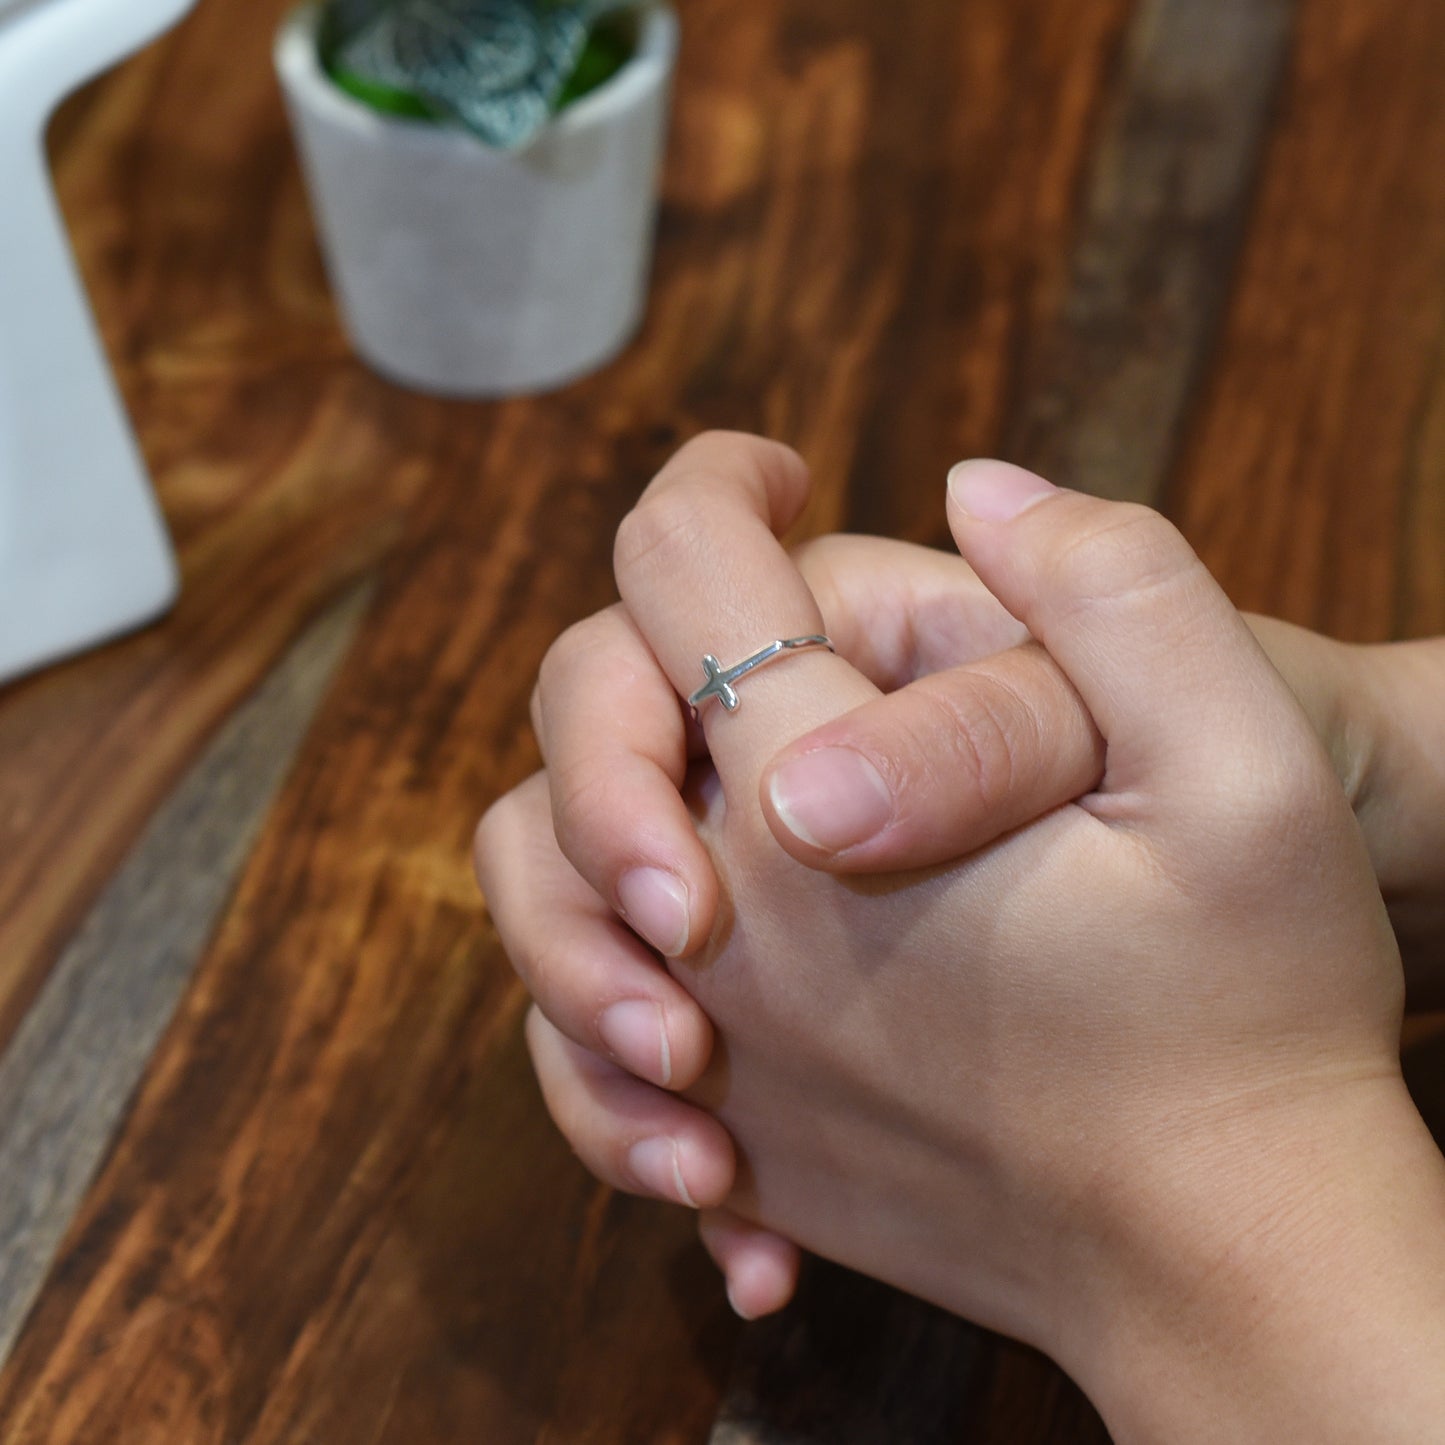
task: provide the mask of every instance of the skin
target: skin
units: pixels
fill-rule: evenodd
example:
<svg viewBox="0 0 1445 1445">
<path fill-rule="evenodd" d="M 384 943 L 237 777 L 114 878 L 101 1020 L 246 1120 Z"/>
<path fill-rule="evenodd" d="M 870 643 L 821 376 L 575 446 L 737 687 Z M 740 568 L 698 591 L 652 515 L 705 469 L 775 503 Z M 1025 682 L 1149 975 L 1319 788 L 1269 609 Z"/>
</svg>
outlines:
<svg viewBox="0 0 1445 1445">
<path fill-rule="evenodd" d="M 572 1133 L 584 1157 L 599 1158 L 619 1134 L 675 1135 L 696 1187 L 683 1202 L 725 1196 L 732 1179 L 732 1144 L 710 1120 L 653 1090 L 632 1089 L 627 1074 L 677 1090 L 693 1084 L 711 1056 L 712 1024 L 631 929 L 619 925 L 621 880 L 634 869 L 663 871 L 686 901 L 688 942 L 658 939 L 676 957 L 694 952 L 713 927 L 718 881 L 679 792 L 690 759 L 706 755 L 706 743 L 624 608 L 619 605 L 574 626 L 548 652 L 531 710 L 549 769 L 494 807 L 477 836 L 488 896 L 511 922 L 503 937 L 542 1014 L 577 1050 L 555 1041 L 549 1056 L 569 1079 L 564 1094 L 607 1097 L 612 1108 L 591 1111 L 599 1137 L 592 1146 Z M 831 871 L 900 870 L 959 857 L 1096 786 L 1103 769 L 1101 739 L 1066 676 L 958 557 L 878 538 L 830 537 L 805 544 L 791 554 L 841 655 L 884 693 L 783 748 L 765 770 L 759 805 L 779 845 L 806 865 Z M 1248 624 L 1310 717 L 1360 820 L 1405 958 L 1409 1004 L 1426 1009 L 1445 1001 L 1445 644 L 1441 640 L 1373 647 L 1347 646 L 1273 619 L 1251 617 Z M 774 808 L 769 782 L 791 757 L 838 746 L 863 755 L 892 788 L 889 823 L 861 845 L 824 851 L 792 833 Z M 742 1314 L 758 1315 L 787 1302 L 798 1260 L 791 1246 L 722 1211 L 702 1211 L 702 1233 Z M 799 460 L 754 438 L 712 433 L 691 444 L 678 460 L 726 476 L 755 468 L 759 446 L 806 483 Z M 670 1168 L 663 1189 L 625 1169 L 608 1175 L 622 1188 L 680 1198 Z M 618 1003 L 631 1023 L 605 1037 L 598 1025 Z M 621 690 L 626 702 L 599 711 L 593 700 Z"/>
<path fill-rule="evenodd" d="M 562 825 L 589 795 L 580 778 L 536 779 L 496 806 L 480 828 L 479 867 L 502 938 L 542 1004 L 528 1031 L 549 1108 L 589 1165 L 616 1183 L 715 1206 L 704 1232 L 737 1292 L 787 1289 L 791 1238 L 1048 1349 L 1091 1391 L 1119 1438 L 1250 1438 L 1317 1408 L 1329 1392 L 1301 1390 L 1322 1369 L 1340 1384 L 1314 1438 L 1359 1438 L 1358 1363 L 1373 1352 L 1302 1324 L 1325 1283 L 1350 1291 L 1395 1390 L 1400 1439 L 1441 1405 L 1414 1362 L 1440 1339 L 1441 1303 L 1421 1281 L 1442 1214 L 1441 1163 L 1402 1091 L 1395 1054 L 1403 978 L 1368 851 L 1319 728 L 1175 532 L 1152 514 L 1058 492 L 1010 468 L 962 472 L 949 513 L 962 552 L 1037 642 L 952 683 L 946 710 L 925 703 L 923 718 L 976 718 L 957 699 L 1047 700 L 1026 722 L 1059 721 L 1078 747 L 1036 749 L 1002 789 L 977 765 L 978 848 L 963 862 L 859 886 L 783 851 L 770 773 L 778 743 L 891 700 L 845 660 L 812 653 L 756 676 L 738 715 L 706 714 L 706 738 L 661 728 L 633 780 L 635 816 L 664 822 L 569 869 Z M 810 591 L 772 538 L 798 507 L 804 482 L 794 458 L 757 444 L 739 466 L 736 439 L 707 439 L 664 470 L 618 538 L 618 573 L 627 613 L 612 637 L 633 686 L 659 718 L 691 684 L 699 636 L 738 656 L 785 615 L 804 633 L 824 624 Z M 568 912 L 616 947 L 591 981 L 628 972 L 666 1028 L 695 1001 L 718 1028 L 640 1062 L 709 1112 L 617 1069 L 562 966 L 539 967 L 541 934 Z M 662 940 L 679 959 L 666 976 L 610 917 L 629 872 L 659 863 L 681 880 L 687 926 Z M 580 754 L 548 696 L 555 664 L 538 706 L 548 763 Z M 712 766 L 694 771 L 685 831 L 678 789 L 703 740 Z M 714 892 L 695 887 L 693 844 L 707 852 Z M 1362 798 L 1379 769 L 1368 751 L 1354 781 Z M 1176 1398 L 1195 1406 L 1179 1421 L 1159 1415 Z M 746 1163 L 734 1182 L 727 1132 Z"/>
</svg>

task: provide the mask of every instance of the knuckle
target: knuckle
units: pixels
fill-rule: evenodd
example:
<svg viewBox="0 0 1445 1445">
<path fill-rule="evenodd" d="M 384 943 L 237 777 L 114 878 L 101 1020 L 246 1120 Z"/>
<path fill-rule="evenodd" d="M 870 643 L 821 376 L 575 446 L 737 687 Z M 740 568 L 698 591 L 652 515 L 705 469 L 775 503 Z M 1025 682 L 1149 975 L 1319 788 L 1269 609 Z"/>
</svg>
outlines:
<svg viewBox="0 0 1445 1445">
<path fill-rule="evenodd" d="M 492 859 L 502 855 L 507 846 L 505 840 L 514 835 L 514 822 L 516 791 L 514 790 L 495 800 L 481 816 L 473 832 L 472 857 L 474 872 L 483 891 L 487 890 Z"/>
<path fill-rule="evenodd" d="M 672 565 L 690 559 L 697 551 L 702 523 L 698 489 L 678 485 L 643 499 L 620 523 L 614 545 L 614 570 L 619 578 L 646 565 Z"/>
<path fill-rule="evenodd" d="M 815 593 L 820 589 L 835 593 L 841 589 L 846 578 L 860 575 L 858 538 L 847 534 L 833 533 L 804 539 L 790 548 L 789 555 L 796 568 Z"/>
<path fill-rule="evenodd" d="M 592 1175 L 615 1187 L 632 1189 L 626 1167 L 626 1140 L 616 1121 L 590 1097 L 572 1067 L 548 1039 L 556 1030 L 543 1021 L 537 1028 L 528 1030 L 528 1047 L 549 1117 L 573 1154 Z"/>
<path fill-rule="evenodd" d="M 805 540 L 790 550 L 791 560 L 812 594 L 826 625 L 833 626 L 843 611 L 840 602 L 842 591 L 839 569 L 846 564 L 847 548 L 837 534 Z"/>
<path fill-rule="evenodd" d="M 790 555 L 796 567 L 811 582 L 816 578 L 831 577 L 840 554 L 844 549 L 842 545 L 844 539 L 836 533 L 804 539 L 790 548 Z"/>
<path fill-rule="evenodd" d="M 1054 577 L 1075 606 L 1085 606 L 1105 599 L 1139 601 L 1192 575 L 1199 567 L 1197 558 L 1179 531 L 1159 513 L 1137 504 L 1121 504 L 1110 509 L 1109 519 L 1080 531 L 1067 540 L 1053 562 Z"/>
<path fill-rule="evenodd" d="M 539 744 L 547 751 L 548 768 L 581 750 L 595 759 L 602 736 L 619 742 L 624 750 L 651 757 L 659 739 L 637 720 L 672 715 L 658 712 L 664 701 L 670 710 L 674 695 L 665 675 L 642 643 L 637 645 L 609 610 L 574 624 L 557 638 L 543 659 L 529 706 Z M 607 693 L 619 703 L 608 709 L 599 705 L 597 681 L 605 676 Z"/>
<path fill-rule="evenodd" d="M 794 449 L 779 441 L 753 433 L 722 428 L 712 428 L 699 433 L 681 447 L 674 458 L 677 463 L 696 463 L 708 467 L 721 456 L 734 466 L 741 461 L 760 470 L 775 467 L 791 470 L 801 469 L 804 465 L 802 458 Z"/>
<path fill-rule="evenodd" d="M 753 434 L 722 427 L 709 427 L 695 434 L 680 446 L 674 456 L 674 461 L 689 461 L 705 459 L 720 450 L 733 450 L 759 440 Z"/>
<path fill-rule="evenodd" d="M 675 545 L 685 548 L 684 557 L 697 547 L 714 501 L 735 506 L 739 491 L 776 532 L 795 518 L 808 492 L 808 470 L 799 453 L 779 442 L 742 432 L 708 431 L 693 438 L 676 453 L 666 468 L 667 484 L 650 487 L 619 527 L 614 547 L 614 567 L 619 577 L 660 551 L 667 556 Z"/>
<path fill-rule="evenodd" d="M 592 837 L 599 824 L 610 818 L 625 816 L 625 812 L 619 813 L 613 793 L 613 774 L 604 761 L 600 766 L 597 759 L 587 757 L 578 762 L 550 769 L 550 793 L 554 829 L 565 852 L 572 853 L 578 844 L 588 851 L 595 850 L 600 840 Z"/>
<path fill-rule="evenodd" d="M 1310 891 L 1330 870 L 1330 861 L 1348 806 L 1337 780 L 1325 765 L 1312 767 L 1308 761 L 1281 753 L 1241 757 L 1221 772 L 1220 791 L 1229 805 L 1199 818 L 1201 838 L 1212 839 L 1212 846 L 1204 843 L 1189 864 L 1196 881 L 1237 909 L 1254 900 L 1261 906 L 1274 907 L 1282 891 Z"/>
<path fill-rule="evenodd" d="M 1039 754 L 1042 744 L 1038 719 L 1032 707 L 1021 704 L 1017 694 L 1001 679 L 985 671 L 976 674 L 969 715 L 975 750 L 979 758 L 979 797 L 985 807 L 991 810 L 1005 804 L 1014 796 L 1019 777 L 1027 772 L 1027 762 Z"/>
<path fill-rule="evenodd" d="M 945 796 L 956 800 L 961 789 L 966 789 L 987 812 L 1010 798 L 1017 772 L 1015 721 L 999 695 L 985 685 L 961 690 L 957 688 L 928 688 L 919 694 L 925 709 L 918 725 L 919 753 L 925 759 L 939 758 L 939 762 L 928 762 L 929 772 L 941 765 L 948 770 Z M 937 789 L 925 786 L 925 796 L 938 796 Z"/>
<path fill-rule="evenodd" d="M 550 697 L 595 651 L 598 639 L 595 619 L 590 617 L 570 625 L 553 642 L 542 659 L 533 696 L 543 710 L 547 707 Z"/>
<path fill-rule="evenodd" d="M 721 427 L 711 427 L 697 433 L 681 446 L 676 454 L 676 460 L 700 460 L 710 457 L 719 451 L 733 452 L 767 444 L 764 439 L 752 433 Z"/>
<path fill-rule="evenodd" d="M 1237 813 L 1252 842 L 1264 852 L 1284 857 L 1298 852 L 1316 834 L 1332 811 L 1341 811 L 1333 806 L 1343 795 L 1336 780 L 1324 776 L 1325 770 L 1307 767 L 1297 759 L 1281 756 L 1252 759 L 1229 792 L 1240 801 Z"/>
<path fill-rule="evenodd" d="M 566 1010 L 575 991 L 575 967 L 568 952 L 550 938 L 533 947 L 517 949 L 512 961 L 514 971 L 534 1000 L 543 1007 L 549 1018 L 555 1019 L 560 1010 Z"/>
</svg>

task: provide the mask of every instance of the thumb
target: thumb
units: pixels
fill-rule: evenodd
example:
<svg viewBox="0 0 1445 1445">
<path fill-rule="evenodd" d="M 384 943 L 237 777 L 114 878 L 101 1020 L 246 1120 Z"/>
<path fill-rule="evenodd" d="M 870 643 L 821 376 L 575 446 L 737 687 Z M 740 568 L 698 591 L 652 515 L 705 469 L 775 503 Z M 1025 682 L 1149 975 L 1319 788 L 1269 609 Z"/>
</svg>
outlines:
<svg viewBox="0 0 1445 1445">
<path fill-rule="evenodd" d="M 1177 530 L 1155 511 L 1060 489 L 1025 470 L 995 461 L 961 462 L 949 475 L 949 520 L 960 550 L 995 596 L 1044 646 L 1078 691 L 1106 742 L 1104 791 L 1120 792 L 1166 774 L 1218 783 L 1222 772 L 1250 770 L 1293 751 L 1309 727 L 1238 613 Z"/>
<path fill-rule="evenodd" d="M 800 862 L 839 872 L 926 867 L 967 854 L 1091 790 L 1099 782 L 1104 762 L 1104 745 L 1077 691 L 1041 645 L 1031 641 L 973 663 L 932 674 L 833 719 L 781 750 L 762 777 L 762 808 L 778 842 Z"/>
</svg>

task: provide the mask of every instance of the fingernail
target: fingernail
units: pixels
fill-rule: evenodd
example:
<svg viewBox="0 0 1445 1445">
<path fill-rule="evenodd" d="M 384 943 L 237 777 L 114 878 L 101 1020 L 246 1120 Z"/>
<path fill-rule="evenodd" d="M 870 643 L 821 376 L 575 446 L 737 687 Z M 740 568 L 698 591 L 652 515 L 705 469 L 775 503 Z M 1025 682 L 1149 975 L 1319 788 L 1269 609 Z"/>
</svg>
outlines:
<svg viewBox="0 0 1445 1445">
<path fill-rule="evenodd" d="M 965 461 L 954 466 L 948 474 L 948 491 L 956 505 L 973 518 L 987 522 L 1011 520 L 1032 505 L 1058 490 L 1049 482 L 1021 468 L 993 461 Z"/>
<path fill-rule="evenodd" d="M 627 1155 L 629 1169 L 638 1183 L 660 1196 L 673 1199 L 690 1207 L 697 1207 L 686 1187 L 681 1170 L 677 1142 L 671 1138 L 659 1136 L 640 1141 L 631 1147 Z"/>
<path fill-rule="evenodd" d="M 687 946 L 690 932 L 687 892 L 680 880 L 665 870 L 649 867 L 632 869 L 623 875 L 618 884 L 619 901 L 626 920 L 650 943 L 667 957 L 679 956 Z"/>
<path fill-rule="evenodd" d="M 647 1000 L 628 1000 L 611 1005 L 602 1013 L 597 1022 L 598 1033 L 614 1058 L 639 1077 L 667 1087 L 671 1081 L 670 1049 L 660 1005 Z"/>
<path fill-rule="evenodd" d="M 864 756 L 849 748 L 822 748 L 788 760 L 775 769 L 768 784 L 771 803 L 786 828 L 803 841 L 827 852 L 839 852 L 872 837 L 886 825 L 892 816 L 894 798 L 879 771 Z"/>
</svg>

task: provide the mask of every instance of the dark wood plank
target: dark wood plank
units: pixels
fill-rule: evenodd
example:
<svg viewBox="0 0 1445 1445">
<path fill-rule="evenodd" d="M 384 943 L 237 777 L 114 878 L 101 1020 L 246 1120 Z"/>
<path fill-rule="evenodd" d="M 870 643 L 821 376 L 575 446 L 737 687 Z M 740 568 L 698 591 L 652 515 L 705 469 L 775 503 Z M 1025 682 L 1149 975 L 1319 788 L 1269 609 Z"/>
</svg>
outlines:
<svg viewBox="0 0 1445 1445">
<path fill-rule="evenodd" d="M 857 530 L 952 546 L 943 519 L 943 477 L 959 458 L 1005 452 L 1022 393 L 1040 385 L 1027 374 L 1061 329 L 1089 180 L 1136 5 L 1133 0 L 1050 7 L 999 0 L 971 0 L 959 5 L 894 7 L 885 12 L 905 44 L 875 47 L 869 142 L 859 160 L 861 201 L 827 232 L 831 244 L 841 227 L 865 239 L 848 275 L 858 309 L 878 316 L 865 354 L 845 353 L 841 362 L 861 368 L 867 383 L 858 398 L 865 413 L 829 417 L 833 441 L 824 474 L 848 477 L 847 515 L 825 519 Z M 832 24 L 842 31 L 851 21 L 840 11 Z"/>
<path fill-rule="evenodd" d="M 1439 1146 L 1445 1150 L 1445 1029 L 1440 1026 L 1443 1021 L 1436 1019 L 1436 1028 L 1405 1047 L 1402 1058 L 1405 1079 L 1413 1100 Z"/>
<path fill-rule="evenodd" d="M 787 1311 L 750 1327 L 709 1445 L 872 1445 L 883 1440 L 905 1445 L 952 1445 L 965 1437 L 974 1374 L 984 1338 L 954 1317 L 833 1266 L 814 1260 L 804 1272 L 797 1298 Z"/>
<path fill-rule="evenodd" d="M 158 812 L 61 957 L 0 1062 L 0 1179 L 8 1183 L 0 1199 L 0 1362 L 7 1356 L 71 1217 L 111 1139 L 124 1108 L 184 989 L 327 685 L 354 634 L 369 593 L 360 587 L 312 623 L 260 689 L 229 718 L 205 752 Z"/>
<path fill-rule="evenodd" d="M 1445 567 L 1442 563 L 1442 547 L 1445 543 L 1445 466 L 1445 324 L 1442 328 L 1421 386 L 1418 410 L 1409 427 L 1401 532 L 1405 561 L 1396 591 L 1395 632 L 1403 636 L 1427 636 L 1445 634 Z M 1435 314 L 1438 318 L 1445 310 L 1442 306 Z"/>
<path fill-rule="evenodd" d="M 1210 382 L 1182 459 L 1173 508 L 1184 529 L 1241 606 L 1273 613 L 1354 641 L 1445 632 L 1445 466 L 1441 440 L 1445 411 L 1445 111 L 1439 83 L 1445 68 L 1445 8 L 1429 0 L 1345 7 L 1315 0 L 1301 8 L 1295 54 Z"/>
<path fill-rule="evenodd" d="M 1445 474 L 1445 324 L 1441 328 L 1434 351 L 1421 380 L 1417 409 L 1408 426 L 1400 534 L 1404 560 L 1396 584 L 1393 632 L 1400 636 L 1431 636 L 1445 634 L 1445 562 L 1441 562 L 1445 543 Z M 1445 305 L 1434 311 L 1437 318 L 1445 316 Z"/>
<path fill-rule="evenodd" d="M 1047 1358 L 1026 1346 L 995 1336 L 883 1286 L 814 1261 L 796 1302 L 778 1316 L 749 1326 L 741 1341 L 709 1445 L 960 1445 L 972 1441 L 1057 1442 L 1061 1445 L 1107 1445 L 1109 1433 L 1083 1392 Z"/>
</svg>

